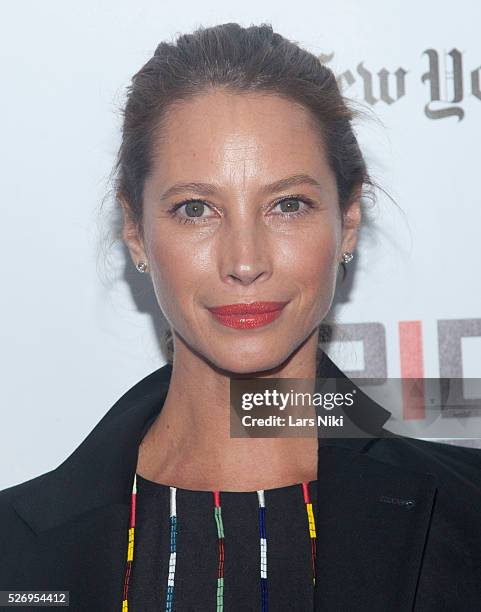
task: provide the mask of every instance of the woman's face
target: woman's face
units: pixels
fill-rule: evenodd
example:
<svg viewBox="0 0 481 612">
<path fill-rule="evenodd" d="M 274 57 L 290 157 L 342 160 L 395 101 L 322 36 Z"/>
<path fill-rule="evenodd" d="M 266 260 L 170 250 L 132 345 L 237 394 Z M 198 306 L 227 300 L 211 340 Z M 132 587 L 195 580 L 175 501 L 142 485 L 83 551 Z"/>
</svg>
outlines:
<svg viewBox="0 0 481 612">
<path fill-rule="evenodd" d="M 135 263 L 141 260 L 147 261 L 158 302 L 176 337 L 176 350 L 179 340 L 223 370 L 239 373 L 267 370 L 282 364 L 317 328 L 331 307 L 342 252 L 354 250 L 360 214 L 359 202 L 355 200 L 345 215 L 342 227 L 335 177 L 328 166 L 325 153 L 306 110 L 292 102 L 274 95 L 234 94 L 216 90 L 171 108 L 155 151 L 152 171 L 144 186 L 143 241 L 139 238 L 133 226 L 126 220 L 123 234 Z M 267 324 L 240 328 L 225 323 L 233 319 L 214 317 L 209 307 L 264 301 L 288 302 L 278 316 Z"/>
</svg>

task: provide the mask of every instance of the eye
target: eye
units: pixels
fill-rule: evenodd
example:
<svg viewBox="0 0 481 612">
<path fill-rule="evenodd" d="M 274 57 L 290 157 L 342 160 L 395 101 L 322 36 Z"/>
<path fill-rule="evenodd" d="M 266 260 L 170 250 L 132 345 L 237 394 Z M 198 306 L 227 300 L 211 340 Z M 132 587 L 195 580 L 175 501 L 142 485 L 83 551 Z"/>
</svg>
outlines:
<svg viewBox="0 0 481 612">
<path fill-rule="evenodd" d="M 274 206 L 274 208 L 281 207 L 281 212 L 279 216 L 285 218 L 294 218 L 309 213 L 314 206 L 314 203 L 305 197 L 289 196 L 278 201 Z"/>
<path fill-rule="evenodd" d="M 191 199 L 182 201 L 174 205 L 169 211 L 171 216 L 181 223 L 190 223 L 195 224 L 205 222 L 210 218 L 203 216 L 203 213 L 210 208 L 203 200 L 193 198 Z M 180 214 L 177 212 L 184 207 L 186 215 Z"/>
</svg>

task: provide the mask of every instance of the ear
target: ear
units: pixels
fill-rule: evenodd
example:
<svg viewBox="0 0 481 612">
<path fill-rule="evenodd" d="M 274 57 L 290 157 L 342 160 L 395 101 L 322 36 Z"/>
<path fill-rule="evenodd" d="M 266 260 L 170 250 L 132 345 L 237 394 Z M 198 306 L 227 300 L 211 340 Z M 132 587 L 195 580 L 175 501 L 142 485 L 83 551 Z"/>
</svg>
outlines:
<svg viewBox="0 0 481 612">
<path fill-rule="evenodd" d="M 132 216 L 131 210 L 126 200 L 123 196 L 119 196 L 119 201 L 121 205 L 123 218 L 122 237 L 128 248 L 135 267 L 140 261 L 147 262 L 143 241 L 140 235 L 139 229 Z"/>
<path fill-rule="evenodd" d="M 360 225 L 362 216 L 361 211 L 361 187 L 356 189 L 356 190 L 350 202 L 343 212 L 343 223 L 342 236 L 341 253 L 346 252 L 354 252 L 357 244 L 358 236 L 358 232 Z"/>
</svg>

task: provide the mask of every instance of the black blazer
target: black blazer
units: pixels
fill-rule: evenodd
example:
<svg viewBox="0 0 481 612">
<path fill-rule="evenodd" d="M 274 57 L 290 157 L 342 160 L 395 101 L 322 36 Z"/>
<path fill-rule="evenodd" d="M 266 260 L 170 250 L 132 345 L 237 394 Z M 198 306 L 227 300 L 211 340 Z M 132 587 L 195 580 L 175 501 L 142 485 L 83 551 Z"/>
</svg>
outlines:
<svg viewBox="0 0 481 612">
<path fill-rule="evenodd" d="M 393 436 L 382 427 L 391 414 L 370 399 L 363 409 L 377 438 L 319 439 L 318 465 L 317 552 L 315 611 L 332 612 L 401 612 L 481 611 L 481 450 Z M 120 612 L 127 550 L 131 487 L 137 462 L 138 447 L 149 423 L 158 414 L 166 396 L 172 369 L 166 364 L 133 386 L 111 408 L 76 450 L 56 469 L 0 492 L 0 590 L 69 590 L 71 612 Z M 346 377 L 329 358 L 330 376 Z"/>
</svg>

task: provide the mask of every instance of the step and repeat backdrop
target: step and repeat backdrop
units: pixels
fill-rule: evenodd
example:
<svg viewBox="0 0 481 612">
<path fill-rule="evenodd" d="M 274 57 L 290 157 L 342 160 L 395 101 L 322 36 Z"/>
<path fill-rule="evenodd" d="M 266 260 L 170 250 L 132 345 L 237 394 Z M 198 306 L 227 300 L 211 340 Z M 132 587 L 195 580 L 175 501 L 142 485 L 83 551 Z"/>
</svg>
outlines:
<svg viewBox="0 0 481 612">
<path fill-rule="evenodd" d="M 361 113 L 355 127 L 372 176 L 381 186 L 375 207 L 367 203 L 359 245 L 325 323 L 325 350 L 345 373 L 357 378 L 455 379 L 457 407 L 438 436 L 451 443 L 480 446 L 481 431 L 476 406 L 476 381 L 481 378 L 481 316 L 479 146 L 481 131 L 481 5 L 465 0 L 450 5 L 429 0 L 418 4 L 389 1 L 298 2 L 293 5 L 244 1 L 241 7 L 216 1 L 176 3 L 170 1 L 65 3 L 58 0 L 42 3 L 31 0 L 2 9 L 0 69 L 2 74 L 1 123 L 3 300 L 0 321 L 2 341 L 1 456 L 0 489 L 55 468 L 81 442 L 120 395 L 139 380 L 165 363 L 162 340 L 165 324 L 146 275 L 137 274 L 122 244 L 108 245 L 112 228 L 110 175 L 120 140 L 121 108 L 131 76 L 150 57 L 158 43 L 199 27 L 234 21 L 246 25 L 270 22 L 275 30 L 315 53 L 333 69 L 343 93 Z M 427 415 L 404 402 L 401 418 L 424 421 Z"/>
</svg>

